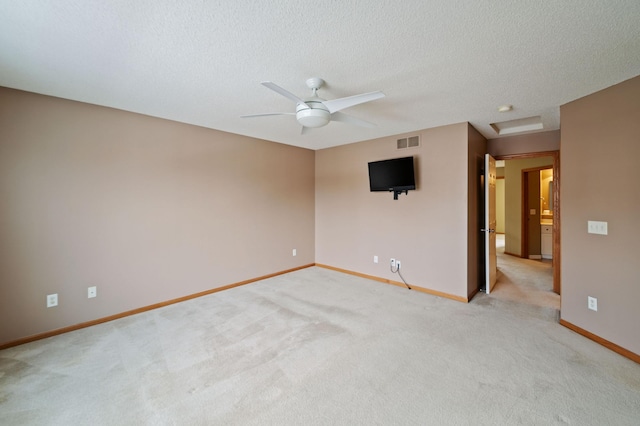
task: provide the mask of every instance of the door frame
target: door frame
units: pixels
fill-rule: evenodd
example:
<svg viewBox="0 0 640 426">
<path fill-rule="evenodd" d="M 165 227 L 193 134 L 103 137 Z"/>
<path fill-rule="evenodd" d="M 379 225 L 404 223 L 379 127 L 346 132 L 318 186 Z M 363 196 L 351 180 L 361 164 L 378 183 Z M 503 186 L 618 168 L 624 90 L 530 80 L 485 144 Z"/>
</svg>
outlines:
<svg viewBox="0 0 640 426">
<path fill-rule="evenodd" d="M 561 238 L 560 234 L 561 228 L 561 206 L 560 193 L 561 187 L 560 150 L 550 151 L 494 156 L 496 160 L 505 160 L 522 159 L 542 157 L 553 157 L 553 179 L 554 183 L 553 188 L 553 221 L 553 257 L 552 261 L 553 273 L 553 291 L 560 295 L 561 291 Z"/>
</svg>

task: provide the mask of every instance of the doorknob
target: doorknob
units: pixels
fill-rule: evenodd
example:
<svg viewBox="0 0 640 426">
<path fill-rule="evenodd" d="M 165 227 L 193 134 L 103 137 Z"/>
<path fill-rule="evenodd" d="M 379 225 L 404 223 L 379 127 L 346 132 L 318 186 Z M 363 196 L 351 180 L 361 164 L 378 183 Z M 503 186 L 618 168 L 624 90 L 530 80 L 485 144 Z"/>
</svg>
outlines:
<svg viewBox="0 0 640 426">
<path fill-rule="evenodd" d="M 495 229 L 482 229 L 479 231 L 484 232 L 495 233 Z"/>
</svg>

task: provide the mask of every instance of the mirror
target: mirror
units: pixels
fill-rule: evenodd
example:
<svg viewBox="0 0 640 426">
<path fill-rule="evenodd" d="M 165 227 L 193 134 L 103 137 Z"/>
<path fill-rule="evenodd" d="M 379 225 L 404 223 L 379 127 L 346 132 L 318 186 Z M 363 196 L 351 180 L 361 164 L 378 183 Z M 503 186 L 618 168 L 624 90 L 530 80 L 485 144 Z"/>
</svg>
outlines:
<svg viewBox="0 0 640 426">
<path fill-rule="evenodd" d="M 544 218 L 548 219 L 552 219 L 553 211 L 553 168 L 548 168 L 540 170 L 540 196 L 541 200 L 540 207 L 541 214 Z"/>
</svg>

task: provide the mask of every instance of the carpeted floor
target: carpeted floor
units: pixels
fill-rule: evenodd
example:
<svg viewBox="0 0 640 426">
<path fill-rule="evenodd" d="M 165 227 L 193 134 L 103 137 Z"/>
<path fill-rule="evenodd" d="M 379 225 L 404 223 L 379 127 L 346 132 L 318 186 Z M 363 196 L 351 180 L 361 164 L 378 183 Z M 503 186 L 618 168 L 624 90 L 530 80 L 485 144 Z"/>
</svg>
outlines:
<svg viewBox="0 0 640 426">
<path fill-rule="evenodd" d="M 228 425 L 433 425 L 454 424 L 492 425 L 505 424 L 639 425 L 640 413 L 640 366 L 563 327 L 549 314 L 551 307 L 522 303 L 482 294 L 465 304 L 320 268 L 314 267 L 82 330 L 0 351 L 0 425 Z"/>
<path fill-rule="evenodd" d="M 526 305 L 527 308 L 544 312 L 555 320 L 559 320 L 560 304 L 560 296 L 553 292 L 553 273 L 551 260 L 536 260 L 524 259 L 504 253 L 504 234 L 497 234 L 496 239 L 498 273 L 496 285 L 491 294 L 491 298 L 497 302 L 515 302 Z"/>
</svg>

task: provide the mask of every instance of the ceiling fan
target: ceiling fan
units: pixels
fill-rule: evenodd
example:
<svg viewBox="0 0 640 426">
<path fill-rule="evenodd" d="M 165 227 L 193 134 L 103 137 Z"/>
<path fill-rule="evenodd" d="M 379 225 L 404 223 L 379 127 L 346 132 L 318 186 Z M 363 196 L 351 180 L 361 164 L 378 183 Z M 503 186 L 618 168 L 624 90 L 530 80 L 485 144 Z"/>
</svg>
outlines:
<svg viewBox="0 0 640 426">
<path fill-rule="evenodd" d="M 376 127 L 373 123 L 345 114 L 339 111 L 347 108 L 384 97 L 385 95 L 379 91 L 362 94 L 331 100 L 326 100 L 317 96 L 317 91 L 325 83 L 322 79 L 315 77 L 307 79 L 306 84 L 312 91 L 312 96 L 304 100 L 295 95 L 283 88 L 269 81 L 262 82 L 261 84 L 270 89 L 295 102 L 296 104 L 296 112 L 285 112 L 244 115 L 240 117 L 245 118 L 278 115 L 295 115 L 297 120 L 302 126 L 302 134 L 307 133 L 310 128 L 315 128 L 325 126 L 331 121 L 338 121 L 357 125 L 365 127 Z"/>
</svg>

